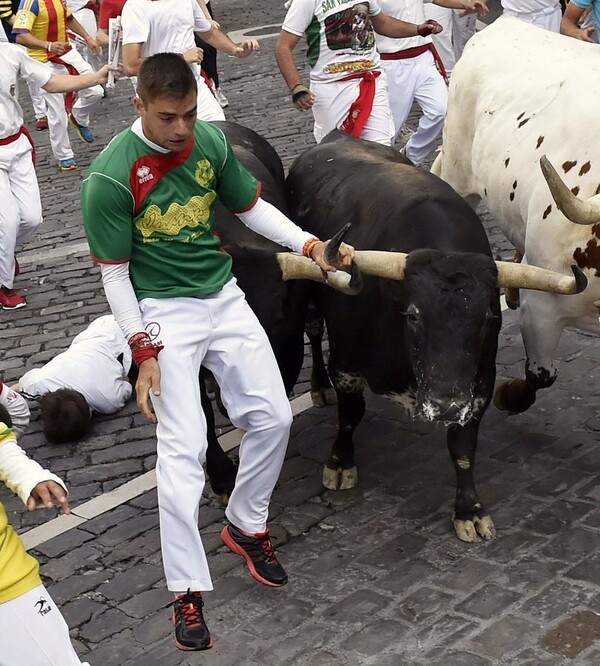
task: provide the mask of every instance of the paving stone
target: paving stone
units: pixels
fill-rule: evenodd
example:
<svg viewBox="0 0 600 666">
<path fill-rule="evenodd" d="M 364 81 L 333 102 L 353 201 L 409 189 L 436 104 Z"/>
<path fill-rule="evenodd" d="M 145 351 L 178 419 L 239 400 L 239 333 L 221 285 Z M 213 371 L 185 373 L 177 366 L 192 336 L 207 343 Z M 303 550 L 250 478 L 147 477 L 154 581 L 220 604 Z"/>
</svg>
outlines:
<svg viewBox="0 0 600 666">
<path fill-rule="evenodd" d="M 540 592 L 522 605 L 522 611 L 528 617 L 536 617 L 550 623 L 582 606 L 590 606 L 595 595 L 595 591 L 589 590 L 570 581 L 559 580 L 551 582 Z"/>
<path fill-rule="evenodd" d="M 388 606 L 392 603 L 392 599 L 376 593 L 370 590 L 362 589 L 354 592 L 342 601 L 334 604 L 325 610 L 323 614 L 324 618 L 330 621 L 353 622 L 358 622 L 363 621 Z"/>
<path fill-rule="evenodd" d="M 88 542 L 83 545 L 70 551 L 63 555 L 58 557 L 50 557 L 44 567 L 44 576 L 55 582 L 66 578 L 74 572 L 86 566 L 91 569 L 98 569 L 100 566 L 100 559 L 101 551 L 92 544 Z"/>
<path fill-rule="evenodd" d="M 155 527 L 158 519 L 155 515 L 147 515 L 133 517 L 99 535 L 98 542 L 105 546 L 115 546 L 140 535 Z"/>
<path fill-rule="evenodd" d="M 473 651 L 494 659 L 510 663 L 509 656 L 526 643 L 531 641 L 535 636 L 539 635 L 541 625 L 513 615 L 508 615 L 488 626 L 470 641 L 470 646 Z"/>
<path fill-rule="evenodd" d="M 598 545 L 598 534 L 594 532 L 581 527 L 576 527 L 565 532 L 564 536 L 554 538 L 549 543 L 541 552 L 548 557 L 558 559 L 569 562 L 575 561 L 580 558 L 593 551 Z"/>
<path fill-rule="evenodd" d="M 400 560 L 407 560 L 418 554 L 426 544 L 427 540 L 419 535 L 408 533 L 404 533 L 382 545 L 382 546 L 368 553 L 360 558 L 360 561 L 371 566 L 386 568 L 396 565 Z"/>
<path fill-rule="evenodd" d="M 61 605 L 76 598 L 78 596 L 95 589 L 99 585 L 103 583 L 111 576 L 110 572 L 89 572 L 82 574 L 73 574 L 67 578 L 51 585 L 47 586 L 50 593 L 57 604 Z"/>
<path fill-rule="evenodd" d="M 88 623 L 91 619 L 106 611 L 106 605 L 83 596 L 70 602 L 66 603 L 61 606 L 61 612 L 70 628 L 79 627 L 84 624 Z"/>
<path fill-rule="evenodd" d="M 397 604 L 395 616 L 408 622 L 415 625 L 420 625 L 429 620 L 434 616 L 451 607 L 455 599 L 451 594 L 443 591 L 431 588 L 418 586 L 419 587 Z"/>
<path fill-rule="evenodd" d="M 94 647 L 91 651 L 85 654 L 84 657 L 92 666 L 126 664 L 137 655 L 140 655 L 146 652 L 144 647 L 134 642 L 130 631 L 127 630 L 111 637 L 109 641 L 105 641 L 101 646 Z M 146 661 L 146 666 L 150 666 L 152 662 Z M 153 662 L 158 665 L 161 662 Z"/>
<path fill-rule="evenodd" d="M 508 610 L 514 602 L 518 599 L 518 595 L 515 593 L 493 584 L 488 584 L 481 588 L 462 602 L 455 606 L 455 610 L 468 615 L 473 615 L 485 619 L 490 619 Z"/>
<path fill-rule="evenodd" d="M 37 551 L 49 557 L 57 557 L 62 555 L 93 539 L 94 535 L 83 530 L 85 529 L 75 528 L 65 533 L 39 545 L 36 548 Z"/>
<path fill-rule="evenodd" d="M 132 596 L 146 591 L 159 581 L 163 580 L 164 575 L 162 567 L 153 566 L 141 563 L 132 570 L 129 570 L 115 576 L 108 583 L 104 584 L 97 588 L 98 592 L 109 599 L 116 601 L 122 601 Z"/>
<path fill-rule="evenodd" d="M 173 599 L 173 593 L 169 592 L 164 586 L 159 588 L 146 590 L 139 593 L 127 601 L 118 606 L 127 614 L 135 618 L 140 619 L 144 618 L 152 614 L 159 609 L 164 609 Z"/>
<path fill-rule="evenodd" d="M 346 651 L 353 652 L 368 656 L 375 655 L 383 651 L 391 645 L 401 640 L 408 630 L 403 624 L 394 620 L 380 620 L 378 622 L 366 625 L 362 629 L 344 641 L 341 645 L 342 649 Z"/>
<path fill-rule="evenodd" d="M 85 526 L 85 530 L 97 535 L 106 531 L 110 528 L 116 525 L 120 525 L 124 521 L 134 516 L 139 517 L 139 512 L 132 508 L 125 505 L 116 508 L 95 518 L 86 521 Z"/>
<path fill-rule="evenodd" d="M 590 582 L 600 586 L 600 554 L 596 551 L 591 556 L 584 559 L 576 566 L 566 572 L 566 576 L 577 579 Z"/>
<path fill-rule="evenodd" d="M 575 657 L 592 645 L 596 641 L 600 640 L 600 613 L 587 610 L 581 610 L 573 613 L 563 621 L 544 635 L 541 642 L 542 647 L 550 653 L 562 655 L 569 658 Z"/>
</svg>

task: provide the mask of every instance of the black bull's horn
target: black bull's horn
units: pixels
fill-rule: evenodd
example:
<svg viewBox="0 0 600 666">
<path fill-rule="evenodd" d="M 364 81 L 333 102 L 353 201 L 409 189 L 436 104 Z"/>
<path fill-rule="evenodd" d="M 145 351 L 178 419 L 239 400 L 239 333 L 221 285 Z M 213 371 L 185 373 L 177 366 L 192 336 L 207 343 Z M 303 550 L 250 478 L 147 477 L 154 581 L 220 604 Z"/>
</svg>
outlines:
<svg viewBox="0 0 600 666">
<path fill-rule="evenodd" d="M 284 280 L 299 279 L 308 279 L 327 283 L 332 287 L 350 294 L 357 294 L 362 287 L 361 273 L 389 279 L 402 280 L 405 275 L 405 268 L 408 255 L 404 253 L 371 250 L 365 251 L 356 250 L 353 267 L 350 275 L 342 271 L 327 274 L 327 279 L 320 268 L 311 260 L 303 256 L 290 253 L 278 253 L 277 257 Z M 575 265 L 571 266 L 573 277 L 534 266 L 518 264 L 512 262 L 496 261 L 498 273 L 497 287 L 521 289 L 530 289 L 566 295 L 581 293 L 587 287 L 587 279 L 581 270 Z M 333 251 L 324 253 L 328 262 L 335 265 L 340 239 L 347 231 L 346 227 L 332 238 L 329 250 L 333 245 Z"/>
<path fill-rule="evenodd" d="M 590 225 L 600 222 L 600 195 L 594 196 L 586 200 L 580 199 L 571 191 L 558 174 L 546 156 L 544 154 L 540 159 L 540 166 L 553 198 L 558 208 L 571 222 L 582 225 Z"/>
</svg>

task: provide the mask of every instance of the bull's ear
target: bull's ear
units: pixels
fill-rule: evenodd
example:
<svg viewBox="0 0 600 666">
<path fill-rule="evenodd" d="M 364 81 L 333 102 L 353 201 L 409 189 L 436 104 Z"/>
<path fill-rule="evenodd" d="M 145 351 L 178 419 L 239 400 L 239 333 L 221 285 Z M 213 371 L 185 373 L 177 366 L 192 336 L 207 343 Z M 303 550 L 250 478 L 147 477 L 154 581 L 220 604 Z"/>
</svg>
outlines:
<svg viewBox="0 0 600 666">
<path fill-rule="evenodd" d="M 362 289 L 363 284 L 360 270 L 354 264 L 349 273 L 342 271 L 330 272 L 326 274 L 311 260 L 298 254 L 290 253 L 277 253 L 276 257 L 280 267 L 283 280 L 306 279 L 324 283 L 339 291 L 348 295 L 357 295 Z"/>
</svg>

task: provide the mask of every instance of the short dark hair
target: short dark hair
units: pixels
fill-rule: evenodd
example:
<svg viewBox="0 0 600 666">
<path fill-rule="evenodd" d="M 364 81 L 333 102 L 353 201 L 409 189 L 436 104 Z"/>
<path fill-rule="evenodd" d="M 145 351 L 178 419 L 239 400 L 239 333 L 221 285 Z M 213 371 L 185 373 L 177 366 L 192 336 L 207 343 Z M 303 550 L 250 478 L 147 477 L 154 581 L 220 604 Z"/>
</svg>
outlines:
<svg viewBox="0 0 600 666">
<path fill-rule="evenodd" d="M 12 428 L 13 422 L 12 424 L 12 419 L 8 411 L 5 407 L 5 406 L 0 404 L 0 422 L 4 423 L 7 426 Z"/>
<path fill-rule="evenodd" d="M 70 389 L 58 389 L 42 396 L 39 400 L 44 435 L 49 442 L 57 444 L 77 440 L 89 434 L 92 428 L 90 409 L 84 397 L 80 392 Z"/>
<path fill-rule="evenodd" d="M 191 93 L 197 91 L 197 83 L 194 74 L 189 66 L 180 55 L 172 53 L 159 53 L 149 57 L 143 61 L 138 72 L 137 91 L 143 102 L 150 102 L 159 97 L 173 97 L 182 99 Z"/>
</svg>

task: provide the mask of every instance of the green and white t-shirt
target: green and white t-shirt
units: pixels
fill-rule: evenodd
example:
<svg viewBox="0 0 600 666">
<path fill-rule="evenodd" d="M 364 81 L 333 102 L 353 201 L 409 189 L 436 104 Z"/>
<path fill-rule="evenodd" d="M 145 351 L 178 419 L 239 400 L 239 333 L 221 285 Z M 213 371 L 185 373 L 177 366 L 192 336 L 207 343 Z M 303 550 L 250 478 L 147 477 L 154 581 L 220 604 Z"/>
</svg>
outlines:
<svg viewBox="0 0 600 666">
<path fill-rule="evenodd" d="M 282 26 L 285 31 L 298 36 L 306 35 L 308 48 L 307 57 L 311 70 L 309 79 L 316 82 L 339 80 L 355 73 L 377 69 L 379 65 L 379 56 L 376 48 L 374 31 L 370 18 L 382 12 L 377 0 L 358 2 L 354 0 L 293 0 Z"/>
<path fill-rule="evenodd" d="M 153 148 L 141 138 L 141 122 L 138 118 L 133 127 L 117 135 L 92 163 L 82 184 L 81 197 L 84 227 L 93 258 L 100 263 L 130 263 L 129 274 L 138 300 L 149 297 L 160 298 L 203 295 L 218 292 L 231 277 L 231 257 L 221 249 L 219 239 L 214 232 L 214 210 L 217 198 L 233 213 L 244 212 L 253 206 L 260 194 L 261 184 L 238 162 L 223 132 L 211 124 L 197 120 L 193 137 L 182 152 L 164 152 Z"/>
</svg>

